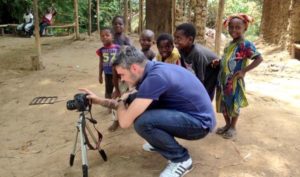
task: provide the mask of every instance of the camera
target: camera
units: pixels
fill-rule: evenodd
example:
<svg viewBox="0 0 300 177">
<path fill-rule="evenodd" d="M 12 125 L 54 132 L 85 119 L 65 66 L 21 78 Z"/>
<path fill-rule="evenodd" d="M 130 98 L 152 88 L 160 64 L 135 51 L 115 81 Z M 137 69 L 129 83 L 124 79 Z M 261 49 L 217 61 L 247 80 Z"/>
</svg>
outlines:
<svg viewBox="0 0 300 177">
<path fill-rule="evenodd" d="M 125 99 L 124 103 L 127 105 L 129 105 L 133 102 L 137 95 L 137 92 L 135 92 L 133 93 L 128 95 L 127 99 Z"/>
<path fill-rule="evenodd" d="M 90 108 L 90 104 L 88 99 L 86 98 L 87 94 L 82 93 L 79 93 L 74 95 L 74 100 L 71 100 L 67 101 L 66 106 L 68 110 L 73 110 L 77 109 L 79 111 L 86 111 L 89 106 Z"/>
</svg>

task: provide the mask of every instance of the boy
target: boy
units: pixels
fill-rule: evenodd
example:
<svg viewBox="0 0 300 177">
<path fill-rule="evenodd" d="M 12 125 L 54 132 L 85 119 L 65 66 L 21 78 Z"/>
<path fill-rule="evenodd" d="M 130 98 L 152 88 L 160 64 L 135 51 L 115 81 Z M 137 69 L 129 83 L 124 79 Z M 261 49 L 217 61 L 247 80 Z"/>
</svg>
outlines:
<svg viewBox="0 0 300 177">
<path fill-rule="evenodd" d="M 203 46 L 198 44 L 194 44 L 196 34 L 196 30 L 193 25 L 188 23 L 184 23 L 176 27 L 176 30 L 174 34 L 175 42 L 174 40 L 176 46 L 179 50 L 181 56 L 187 69 L 193 72 L 197 77 L 201 81 L 205 87 L 212 101 L 213 99 L 219 70 L 219 66 L 215 66 L 214 63 L 219 60 L 217 55 L 207 48 Z"/>
<path fill-rule="evenodd" d="M 139 41 L 142 48 L 142 51 L 148 60 L 150 60 L 150 61 L 154 59 L 156 54 L 151 50 L 151 46 L 154 44 L 154 32 L 148 29 L 145 30 L 141 33 Z"/>
<path fill-rule="evenodd" d="M 116 56 L 120 49 L 120 46 L 116 44 L 113 44 L 113 34 L 111 29 L 106 27 L 105 27 L 101 29 L 100 34 L 100 38 L 103 44 L 103 47 L 97 50 L 96 54 L 100 57 L 99 68 L 99 83 L 102 84 L 103 82 L 103 71 L 105 75 L 105 98 L 112 98 L 112 94 L 114 86 L 113 81 L 112 64 L 115 59 Z M 111 110 L 108 111 L 111 112 Z"/>
<path fill-rule="evenodd" d="M 180 56 L 179 51 L 174 46 L 173 38 L 170 34 L 166 33 L 163 33 L 159 35 L 156 42 L 159 53 L 157 56 L 157 60 L 160 61 L 172 64 L 181 65 Z"/>
</svg>

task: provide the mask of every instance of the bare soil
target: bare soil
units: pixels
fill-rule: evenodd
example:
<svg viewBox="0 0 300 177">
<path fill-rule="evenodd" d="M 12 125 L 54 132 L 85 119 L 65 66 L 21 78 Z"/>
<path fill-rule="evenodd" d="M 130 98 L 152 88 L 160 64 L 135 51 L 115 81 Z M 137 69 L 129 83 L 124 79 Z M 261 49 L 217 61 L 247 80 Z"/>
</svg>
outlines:
<svg viewBox="0 0 300 177">
<path fill-rule="evenodd" d="M 1 137 L 0 146 L 0 177 L 75 177 L 82 176 L 81 169 L 81 157 L 79 145 L 73 167 L 69 167 L 69 155 L 72 150 L 76 130 L 75 126 L 79 116 L 78 112 L 66 110 L 66 101 L 72 99 L 78 88 L 83 87 L 89 88 L 100 95 L 104 95 L 104 87 L 98 83 L 98 61 L 95 52 L 101 45 L 96 35 L 75 42 L 71 37 L 52 37 L 42 38 L 42 46 L 44 70 L 38 71 L 31 71 L 31 61 L 30 57 L 35 55 L 35 47 L 34 38 L 0 37 L 0 112 L 0 133 Z M 202 176 L 213 177 L 292 177 L 300 176 L 300 137 L 300 61 L 289 58 L 288 53 L 277 46 L 270 46 L 258 41 L 257 46 L 263 54 L 264 61 L 259 67 L 247 74 L 246 79 L 249 106 L 243 109 L 238 124 L 238 137 L 233 140 L 226 140 L 213 133 L 201 140 L 193 141 L 178 140 L 188 148 L 193 159 L 195 168 L 186 177 L 194 177 Z M 93 106 L 93 115 L 98 121 L 97 126 L 104 135 L 102 146 L 108 156 L 108 161 L 104 162 L 96 151 L 88 151 L 89 171 L 89 177 L 145 177 L 159 176 L 160 172 L 168 162 L 157 153 L 144 152 L 141 147 L 144 141 L 134 131 L 132 127 L 126 130 L 120 129 L 112 133 L 106 129 L 112 124 L 111 115 L 105 114 L 105 109 L 99 106 Z M 31 100 L 39 96 L 57 96 L 59 100 L 55 104 L 29 105 Z M 218 114 L 218 127 L 224 124 L 222 115 Z M 131 36 L 134 40 L 137 45 L 137 36 Z"/>
</svg>

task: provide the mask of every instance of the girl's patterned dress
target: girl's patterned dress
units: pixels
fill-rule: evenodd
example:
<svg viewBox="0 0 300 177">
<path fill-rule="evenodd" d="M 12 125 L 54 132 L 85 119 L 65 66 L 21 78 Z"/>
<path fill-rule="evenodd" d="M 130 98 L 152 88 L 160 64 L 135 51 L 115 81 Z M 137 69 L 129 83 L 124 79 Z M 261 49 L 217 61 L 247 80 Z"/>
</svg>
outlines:
<svg viewBox="0 0 300 177">
<path fill-rule="evenodd" d="M 224 50 L 224 54 L 220 64 L 221 66 L 220 72 L 218 78 L 218 84 L 216 96 L 216 104 L 217 112 L 222 112 L 220 113 L 226 112 L 229 117 L 238 117 L 241 107 L 246 107 L 248 104 L 245 93 L 245 84 L 243 78 L 238 79 L 235 77 L 233 77 L 235 73 L 245 68 L 248 64 L 249 59 L 256 59 L 260 54 L 256 49 L 253 43 L 247 40 L 243 39 L 235 42 L 230 42 Z"/>
</svg>

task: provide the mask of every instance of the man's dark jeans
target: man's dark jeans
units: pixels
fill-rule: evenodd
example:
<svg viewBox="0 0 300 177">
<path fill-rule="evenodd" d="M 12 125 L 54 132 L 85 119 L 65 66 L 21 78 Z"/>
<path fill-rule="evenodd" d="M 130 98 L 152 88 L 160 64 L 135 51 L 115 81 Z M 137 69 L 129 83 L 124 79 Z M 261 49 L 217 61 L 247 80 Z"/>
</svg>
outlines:
<svg viewBox="0 0 300 177">
<path fill-rule="evenodd" d="M 134 125 L 136 132 L 155 148 L 155 150 L 167 159 L 173 162 L 181 162 L 185 161 L 190 158 L 190 156 L 187 149 L 180 145 L 175 139 L 176 137 L 188 140 L 195 140 L 203 138 L 208 134 L 209 130 L 202 127 L 201 122 L 197 119 L 186 113 L 180 112 L 175 110 L 159 109 L 151 109 L 153 110 L 148 110 L 136 119 Z"/>
</svg>

